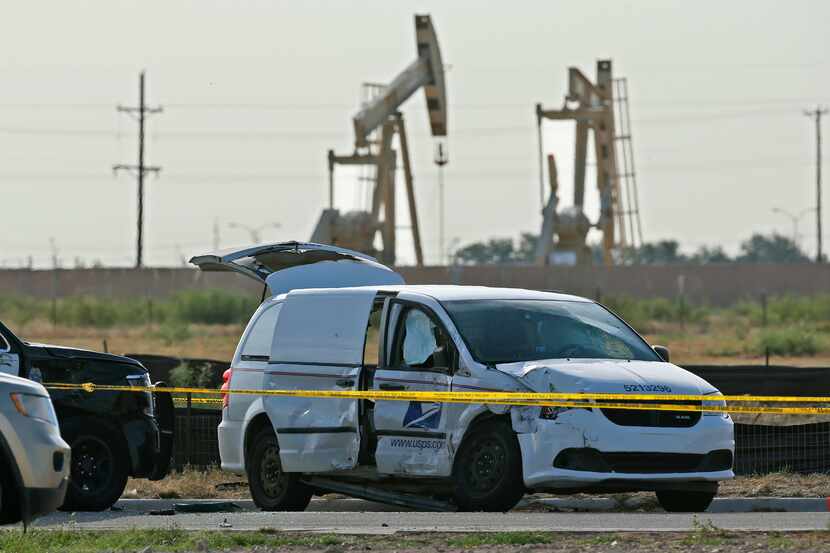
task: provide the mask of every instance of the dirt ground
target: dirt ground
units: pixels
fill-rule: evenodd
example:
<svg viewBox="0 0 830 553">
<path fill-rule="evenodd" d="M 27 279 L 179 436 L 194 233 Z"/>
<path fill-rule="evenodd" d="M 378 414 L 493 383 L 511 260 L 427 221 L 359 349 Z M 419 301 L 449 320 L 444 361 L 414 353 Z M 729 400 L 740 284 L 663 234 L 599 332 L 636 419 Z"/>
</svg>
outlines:
<svg viewBox="0 0 830 553">
<path fill-rule="evenodd" d="M 168 499 L 191 498 L 216 499 L 250 499 L 246 479 L 217 469 L 207 471 L 187 470 L 183 472 L 174 472 L 163 480 L 155 482 L 141 479 L 129 479 L 123 498 L 157 498 Z M 749 476 L 740 476 L 733 480 L 722 482 L 718 496 L 724 497 L 830 497 L 830 474 L 815 474 L 776 473 L 767 475 Z M 631 503 L 645 508 L 656 507 L 653 493 L 615 494 L 622 502 L 629 498 L 638 499 Z"/>
</svg>

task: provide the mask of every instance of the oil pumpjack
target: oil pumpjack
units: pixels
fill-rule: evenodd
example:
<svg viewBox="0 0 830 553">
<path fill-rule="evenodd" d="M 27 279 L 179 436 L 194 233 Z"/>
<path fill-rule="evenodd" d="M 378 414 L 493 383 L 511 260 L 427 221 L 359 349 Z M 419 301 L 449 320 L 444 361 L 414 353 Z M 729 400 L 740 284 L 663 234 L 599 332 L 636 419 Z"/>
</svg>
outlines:
<svg viewBox="0 0 830 553">
<path fill-rule="evenodd" d="M 544 208 L 542 228 L 536 251 L 536 263 L 542 265 L 556 264 L 577 265 L 588 265 L 592 263 L 592 254 L 586 242 L 587 235 L 592 227 L 602 232 L 602 256 L 604 265 L 614 264 L 619 251 L 643 242 L 631 144 L 630 119 L 628 113 L 627 81 L 623 79 L 612 79 L 612 60 L 598 60 L 596 82 L 591 82 L 578 68 L 570 67 L 568 74 L 568 91 L 562 109 L 543 109 L 541 104 L 536 104 L 536 111 L 539 147 L 539 165 L 540 187 Z M 549 198 L 545 201 L 544 184 L 542 122 L 546 120 L 572 120 L 576 121 L 573 204 L 566 207 L 559 207 L 557 174 L 554 156 L 548 156 Z M 592 131 L 596 164 L 596 185 L 599 193 L 600 209 L 598 221 L 593 225 L 583 210 L 589 131 Z"/>
<path fill-rule="evenodd" d="M 387 85 L 377 88 L 377 94 L 367 102 L 353 118 L 355 140 L 353 153 L 349 155 L 338 155 L 331 149 L 328 153 L 329 187 L 329 207 L 322 212 L 311 238 L 315 242 L 334 244 L 375 255 L 385 264 L 394 266 L 396 259 L 396 186 L 397 152 L 392 148 L 396 134 L 401 155 L 416 261 L 417 265 L 423 265 L 423 255 L 407 136 L 403 116 L 397 109 L 420 89 L 424 90 L 432 137 L 447 137 L 447 105 L 443 63 L 436 33 L 429 15 L 416 15 L 414 19 L 417 51 L 417 57 Z M 337 165 L 369 166 L 374 172 L 374 185 L 372 190 L 371 211 L 353 211 L 342 213 L 334 207 L 335 169 Z M 377 232 L 381 235 L 381 249 L 375 248 Z"/>
</svg>

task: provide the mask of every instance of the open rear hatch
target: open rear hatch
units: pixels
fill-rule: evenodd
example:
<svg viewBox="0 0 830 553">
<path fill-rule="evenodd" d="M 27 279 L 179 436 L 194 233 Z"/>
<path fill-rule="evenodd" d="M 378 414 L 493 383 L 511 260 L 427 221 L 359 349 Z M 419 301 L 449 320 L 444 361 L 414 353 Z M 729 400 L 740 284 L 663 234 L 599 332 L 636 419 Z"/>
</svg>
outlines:
<svg viewBox="0 0 830 553">
<path fill-rule="evenodd" d="M 355 251 L 323 244 L 297 242 L 293 241 L 217 252 L 193 257 L 189 261 L 204 271 L 233 271 L 263 283 L 272 295 L 282 294 L 294 289 L 325 288 L 377 285 L 394 285 L 405 284 L 401 275 L 379 263 L 372 257 Z"/>
</svg>

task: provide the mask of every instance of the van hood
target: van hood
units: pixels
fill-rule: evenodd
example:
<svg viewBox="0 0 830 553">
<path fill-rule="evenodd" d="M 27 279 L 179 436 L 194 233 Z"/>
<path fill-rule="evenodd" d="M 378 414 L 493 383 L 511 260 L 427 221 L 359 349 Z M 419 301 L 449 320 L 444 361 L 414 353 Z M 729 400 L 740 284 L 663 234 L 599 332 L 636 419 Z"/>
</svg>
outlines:
<svg viewBox="0 0 830 553">
<path fill-rule="evenodd" d="M 278 295 L 295 289 L 328 288 L 380 285 L 404 285 L 403 277 L 366 254 L 330 245 L 293 241 L 225 250 L 193 257 L 189 261 L 203 271 L 230 271 L 242 274 L 267 286 L 272 295 Z"/>
<path fill-rule="evenodd" d="M 670 363 L 664 362 L 635 361 L 600 359 L 552 359 L 496 365 L 497 369 L 512 376 L 535 392 L 588 393 L 621 393 L 667 395 L 704 395 L 717 391 L 713 386 L 698 376 Z"/>
</svg>

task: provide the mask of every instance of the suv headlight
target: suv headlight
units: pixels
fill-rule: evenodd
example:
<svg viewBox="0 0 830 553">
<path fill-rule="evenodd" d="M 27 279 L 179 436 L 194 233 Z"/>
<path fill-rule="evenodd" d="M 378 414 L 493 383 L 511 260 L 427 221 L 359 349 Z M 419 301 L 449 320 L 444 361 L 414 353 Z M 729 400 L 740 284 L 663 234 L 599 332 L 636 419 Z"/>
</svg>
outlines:
<svg viewBox="0 0 830 553">
<path fill-rule="evenodd" d="M 146 416 L 154 417 L 155 408 L 153 395 L 149 392 L 135 394 L 141 397 L 139 401 L 142 407 L 142 411 Z M 148 388 L 152 386 L 149 375 L 146 373 L 141 374 L 127 375 L 127 381 L 131 387 L 143 387 Z"/>
<path fill-rule="evenodd" d="M 724 411 L 704 411 L 702 416 L 721 416 L 725 418 L 729 416 L 726 410 L 726 401 L 721 399 L 702 400 L 702 407 L 707 408 L 722 408 Z M 717 390 L 703 395 L 710 396 L 722 396 L 723 394 Z"/>
<path fill-rule="evenodd" d="M 15 408 L 21 415 L 56 426 L 58 425 L 56 414 L 50 398 L 46 396 L 22 393 L 11 393 L 10 398 Z"/>
</svg>

